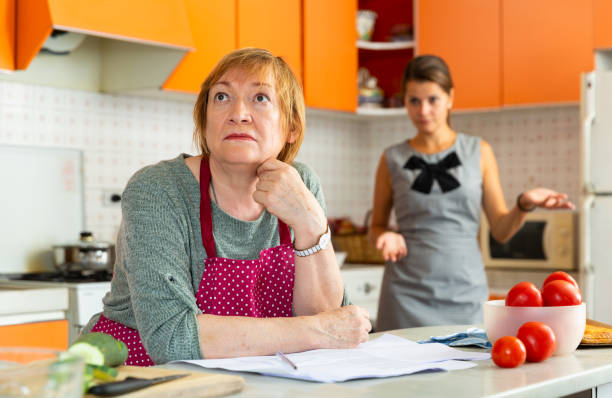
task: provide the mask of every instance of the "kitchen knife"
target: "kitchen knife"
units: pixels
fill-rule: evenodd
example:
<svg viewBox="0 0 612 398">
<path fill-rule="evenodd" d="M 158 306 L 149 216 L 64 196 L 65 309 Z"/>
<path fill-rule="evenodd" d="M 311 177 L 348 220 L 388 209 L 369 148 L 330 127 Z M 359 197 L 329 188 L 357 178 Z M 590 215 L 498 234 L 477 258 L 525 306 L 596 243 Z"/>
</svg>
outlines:
<svg viewBox="0 0 612 398">
<path fill-rule="evenodd" d="M 128 377 L 124 380 L 115 382 L 106 383 L 94 386 L 89 389 L 87 393 L 102 396 L 114 396 L 123 394 L 158 384 L 184 377 L 189 376 L 189 374 L 178 374 L 176 375 L 172 375 L 148 379 Z"/>
</svg>

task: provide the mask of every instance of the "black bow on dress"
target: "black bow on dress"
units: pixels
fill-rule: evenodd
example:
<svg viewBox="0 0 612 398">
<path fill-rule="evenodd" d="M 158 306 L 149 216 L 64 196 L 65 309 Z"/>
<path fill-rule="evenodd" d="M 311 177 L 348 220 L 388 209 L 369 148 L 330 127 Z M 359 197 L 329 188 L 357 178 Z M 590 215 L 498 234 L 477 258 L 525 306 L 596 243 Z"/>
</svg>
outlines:
<svg viewBox="0 0 612 398">
<path fill-rule="evenodd" d="M 454 190 L 460 186 L 459 181 L 453 176 L 446 171 L 461 165 L 461 162 L 456 153 L 453 151 L 437 163 L 427 163 L 422 158 L 412 155 L 403 167 L 407 169 L 413 170 L 420 169 L 422 170 L 410 188 L 421 193 L 430 194 L 434 179 L 437 180 L 441 190 L 445 193 Z"/>
</svg>

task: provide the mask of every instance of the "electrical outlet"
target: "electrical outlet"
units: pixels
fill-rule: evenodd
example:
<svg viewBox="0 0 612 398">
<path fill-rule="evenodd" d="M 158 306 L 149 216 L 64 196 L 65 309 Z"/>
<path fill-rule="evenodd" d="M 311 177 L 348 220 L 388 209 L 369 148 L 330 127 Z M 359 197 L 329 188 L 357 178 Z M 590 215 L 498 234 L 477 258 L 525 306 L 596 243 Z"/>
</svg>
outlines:
<svg viewBox="0 0 612 398">
<path fill-rule="evenodd" d="M 103 205 L 107 207 L 116 207 L 120 206 L 121 196 L 121 191 L 120 189 L 116 189 L 114 190 L 103 190 L 102 194 L 103 198 Z"/>
</svg>

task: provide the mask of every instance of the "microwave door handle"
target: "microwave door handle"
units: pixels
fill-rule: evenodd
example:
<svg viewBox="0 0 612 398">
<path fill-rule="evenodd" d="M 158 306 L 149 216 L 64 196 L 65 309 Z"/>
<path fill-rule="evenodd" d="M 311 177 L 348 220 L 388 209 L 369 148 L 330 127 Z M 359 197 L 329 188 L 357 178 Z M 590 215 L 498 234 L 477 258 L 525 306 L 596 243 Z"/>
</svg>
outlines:
<svg viewBox="0 0 612 398">
<path fill-rule="evenodd" d="M 580 175 L 581 181 L 581 188 L 589 192 L 593 191 L 590 184 L 592 183 L 590 162 L 591 158 L 591 147 L 592 127 L 594 120 L 594 115 L 592 114 L 587 115 L 583 121 L 581 139 L 580 141 L 581 149 L 579 154 L 580 158 L 581 171 Z"/>
<path fill-rule="evenodd" d="M 544 225 L 544 229 L 542 233 L 543 234 L 542 243 L 542 247 L 545 257 L 545 261 L 551 261 L 550 252 L 549 248 L 550 250 L 552 247 L 552 239 L 553 239 L 550 226 L 550 218 Z"/>
</svg>

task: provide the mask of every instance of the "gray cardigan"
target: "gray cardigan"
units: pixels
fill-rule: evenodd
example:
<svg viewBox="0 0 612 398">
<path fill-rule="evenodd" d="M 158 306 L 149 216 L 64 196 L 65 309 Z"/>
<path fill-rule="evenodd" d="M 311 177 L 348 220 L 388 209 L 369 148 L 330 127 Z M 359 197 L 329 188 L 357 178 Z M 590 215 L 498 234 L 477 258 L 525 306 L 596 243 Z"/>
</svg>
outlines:
<svg viewBox="0 0 612 398">
<path fill-rule="evenodd" d="M 199 333 L 196 315 L 201 313 L 196 303 L 195 296 L 202 277 L 206 255 L 202 242 L 199 215 L 200 192 L 198 183 L 183 160 L 190 155 L 181 154 L 176 158 L 143 168 L 130 179 L 122 195 L 122 220 L 117 239 L 117 255 L 111 289 L 104 298 L 104 315 L 108 318 L 138 330 L 145 348 L 154 362 L 158 364 L 181 359 L 203 359 L 199 341 Z M 212 201 L 213 227 L 217 256 L 238 259 L 257 259 L 261 249 L 279 245 L 277 218 L 266 211 L 255 221 L 241 221 L 227 214 Z M 326 210 L 319 178 L 308 166 L 294 161 L 294 166 L 309 189 L 321 205 Z M 101 315 L 97 313 L 82 331 L 88 333 Z M 346 291 L 342 305 L 349 304 Z"/>
</svg>

